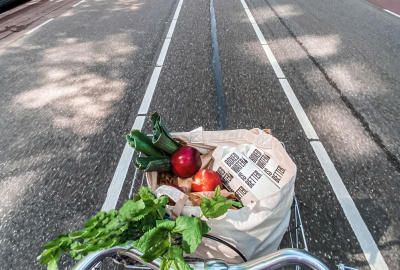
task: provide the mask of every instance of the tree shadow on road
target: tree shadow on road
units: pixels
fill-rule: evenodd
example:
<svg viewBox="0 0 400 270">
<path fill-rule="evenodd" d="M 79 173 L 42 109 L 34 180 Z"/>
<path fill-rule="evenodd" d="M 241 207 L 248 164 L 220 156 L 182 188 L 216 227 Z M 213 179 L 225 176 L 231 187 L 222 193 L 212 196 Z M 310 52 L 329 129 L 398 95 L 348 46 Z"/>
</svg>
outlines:
<svg viewBox="0 0 400 270">
<path fill-rule="evenodd" d="M 0 113 L 2 117 L 0 121 L 0 147 L 1 151 L 0 164 L 0 229 L 2 233 L 0 239 L 0 265 L 6 269 L 39 269 L 36 258 L 41 252 L 41 246 L 61 232 L 66 232 L 80 228 L 85 220 L 100 210 L 125 142 L 124 135 L 128 133 L 133 123 L 132 111 L 137 111 L 144 94 L 146 82 L 155 62 L 176 4 L 173 0 L 161 1 L 120 0 L 112 3 L 105 1 L 90 1 L 68 11 L 48 24 L 16 42 L 0 52 L 1 74 Z M 61 261 L 62 268 L 71 268 L 72 261 Z M 153 8 L 163 4 L 163 9 Z"/>
</svg>

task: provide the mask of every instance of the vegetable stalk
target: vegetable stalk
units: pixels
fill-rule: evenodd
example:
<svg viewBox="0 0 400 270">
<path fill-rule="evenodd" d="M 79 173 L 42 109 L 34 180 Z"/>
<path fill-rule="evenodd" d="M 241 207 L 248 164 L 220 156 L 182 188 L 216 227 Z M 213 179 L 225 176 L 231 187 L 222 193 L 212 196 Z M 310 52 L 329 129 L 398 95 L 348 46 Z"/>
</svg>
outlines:
<svg viewBox="0 0 400 270">
<path fill-rule="evenodd" d="M 153 126 L 153 137 L 152 141 L 154 145 L 161 149 L 165 152 L 171 155 L 180 147 L 182 146 L 182 145 L 175 141 L 173 139 L 165 125 L 160 115 L 156 112 L 155 112 L 150 116 L 150 120 Z"/>
<path fill-rule="evenodd" d="M 172 168 L 170 160 L 170 157 L 163 156 L 159 157 L 152 156 L 148 157 L 140 157 L 136 158 L 136 163 L 134 163 L 134 166 L 138 169 L 146 171 L 146 172 L 153 171 L 161 172 L 166 171 L 170 171 Z"/>
<path fill-rule="evenodd" d="M 150 138 L 145 134 L 139 130 L 135 129 L 133 129 L 130 134 L 127 135 L 126 138 L 131 147 L 140 152 L 141 152 L 147 156 L 165 156 L 165 154 L 153 144 Z"/>
</svg>

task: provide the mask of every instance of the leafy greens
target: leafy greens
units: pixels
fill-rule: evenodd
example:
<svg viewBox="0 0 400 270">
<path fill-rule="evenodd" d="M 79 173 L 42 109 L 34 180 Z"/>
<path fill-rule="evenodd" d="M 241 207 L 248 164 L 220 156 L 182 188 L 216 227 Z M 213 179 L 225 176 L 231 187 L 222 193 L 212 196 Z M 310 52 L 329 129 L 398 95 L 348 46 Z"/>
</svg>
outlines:
<svg viewBox="0 0 400 270">
<path fill-rule="evenodd" d="M 41 262 L 41 266 L 46 265 L 49 270 L 55 270 L 62 253 L 68 253 L 73 258 L 78 260 L 93 252 L 117 246 L 129 246 L 142 252 L 142 260 L 148 262 L 162 256 L 161 270 L 167 270 L 171 268 L 178 270 L 189 270 L 190 266 L 184 261 L 183 251 L 189 254 L 194 252 L 202 240 L 202 236 L 211 230 L 205 221 L 198 217 L 179 216 L 175 221 L 166 218 L 165 206 L 168 202 L 168 196 L 157 198 L 153 195 L 150 188 L 142 187 L 132 200 L 127 200 L 118 211 L 100 212 L 86 222 L 83 229 L 77 232 L 60 234 L 56 239 L 43 246 L 44 251 L 38 258 Z M 225 214 L 230 207 L 239 203 L 231 201 L 220 195 L 219 185 L 215 191 L 215 195 L 212 199 L 202 198 L 201 209 L 206 218 L 216 218 Z"/>
</svg>

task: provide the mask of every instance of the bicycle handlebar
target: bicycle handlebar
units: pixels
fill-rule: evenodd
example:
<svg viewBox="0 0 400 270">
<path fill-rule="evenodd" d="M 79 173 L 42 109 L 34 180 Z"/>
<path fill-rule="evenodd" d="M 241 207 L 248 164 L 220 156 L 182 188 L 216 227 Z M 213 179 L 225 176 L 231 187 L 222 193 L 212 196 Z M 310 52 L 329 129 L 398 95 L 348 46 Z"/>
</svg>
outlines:
<svg viewBox="0 0 400 270">
<path fill-rule="evenodd" d="M 253 260 L 239 264 L 233 265 L 229 265 L 228 270 L 257 270 L 266 269 L 270 270 L 279 268 L 290 265 L 304 265 L 309 267 L 315 270 L 329 270 L 329 268 L 320 260 L 304 250 L 289 248 L 279 250 L 269 255 Z"/>
<path fill-rule="evenodd" d="M 104 259 L 121 253 L 125 256 L 135 260 L 141 263 L 154 270 L 159 270 L 161 263 L 161 259 L 157 259 L 149 263 L 142 261 L 140 257 L 142 253 L 134 249 L 129 249 L 129 247 L 122 247 L 116 246 L 118 247 L 114 247 L 96 252 L 88 255 L 83 258 L 74 266 L 72 270 L 89 270 Z"/>
<path fill-rule="evenodd" d="M 287 249 L 282 249 L 261 258 L 239 264 L 227 264 L 225 261 L 212 259 L 201 262 L 196 262 L 196 266 L 200 266 L 202 269 L 213 270 L 270 270 L 289 265 L 304 265 L 316 270 L 329 270 L 329 268 L 321 261 L 304 250 L 294 249 L 289 248 Z M 104 259 L 123 252 L 123 255 L 135 260 L 154 270 L 159 270 L 161 263 L 161 259 L 157 259 L 149 263 L 144 262 L 139 257 L 143 254 L 138 251 L 133 249 L 127 249 L 127 247 L 115 247 L 108 249 L 93 253 L 85 257 L 74 266 L 73 270 L 88 270 Z"/>
</svg>

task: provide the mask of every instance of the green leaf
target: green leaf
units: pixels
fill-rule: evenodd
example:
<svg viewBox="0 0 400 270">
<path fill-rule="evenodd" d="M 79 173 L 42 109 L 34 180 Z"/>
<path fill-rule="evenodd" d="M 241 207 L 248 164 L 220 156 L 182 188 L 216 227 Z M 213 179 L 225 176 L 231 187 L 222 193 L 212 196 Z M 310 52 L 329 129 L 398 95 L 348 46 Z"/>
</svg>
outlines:
<svg viewBox="0 0 400 270">
<path fill-rule="evenodd" d="M 59 247 L 64 250 L 69 249 L 70 245 L 74 242 L 73 241 L 71 238 L 67 237 L 64 237 L 60 240 L 62 240 L 61 245 L 60 243 Z"/>
<path fill-rule="evenodd" d="M 217 186 L 215 189 L 214 197 L 212 198 L 218 199 L 220 196 L 221 189 L 220 186 Z"/>
<path fill-rule="evenodd" d="M 85 239 L 95 237 L 100 234 L 99 230 L 98 230 L 93 227 L 91 227 L 84 229 L 85 230 L 75 232 L 70 234 L 69 237 L 72 239 L 76 239 L 74 240 L 81 239 Z"/>
<path fill-rule="evenodd" d="M 70 254 L 71 258 L 75 259 L 78 255 L 79 257 L 79 254 L 72 250 L 71 249 Z"/>
<path fill-rule="evenodd" d="M 134 218 L 131 219 L 134 221 L 138 221 L 148 216 L 148 215 L 152 215 L 155 214 L 156 208 L 154 204 L 153 202 L 152 205 L 146 206 L 147 207 L 137 213 Z"/>
<path fill-rule="evenodd" d="M 135 202 L 140 200 L 141 198 L 139 193 L 135 193 L 137 194 L 134 194 L 132 200 Z"/>
<path fill-rule="evenodd" d="M 51 248 L 60 246 L 62 242 L 61 238 L 56 238 L 55 240 L 47 243 L 41 248 L 45 249 L 49 249 Z"/>
<path fill-rule="evenodd" d="M 169 231 L 174 227 L 174 222 L 169 220 L 163 221 L 159 220 L 158 223 L 159 228 L 156 228 L 157 224 L 157 219 L 162 219 L 165 213 L 164 208 L 168 201 L 167 196 L 156 199 L 149 188 L 141 188 L 139 192 L 139 196 L 135 196 L 136 201 L 129 200 L 121 207 L 119 211 L 112 210 L 107 213 L 100 212 L 85 223 L 85 229 L 67 234 L 61 234 L 54 240 L 48 243 L 43 246 L 44 250 L 38 258 L 42 264 L 54 269 L 57 267 L 57 263 L 59 259 L 59 253 L 64 251 L 69 253 L 72 258 L 79 259 L 92 252 L 118 245 L 123 245 L 129 241 L 140 239 L 135 242 L 148 260 L 161 255 L 168 249 L 169 241 L 166 239 Z"/>
<path fill-rule="evenodd" d="M 97 236 L 101 233 L 97 230 L 95 229 L 93 230 L 92 230 L 88 232 L 87 232 L 83 235 L 85 239 L 86 238 L 92 238 Z"/>
<path fill-rule="evenodd" d="M 144 253 L 141 257 L 142 260 L 146 262 L 150 262 L 154 260 L 164 254 L 168 249 L 170 245 L 170 243 L 168 240 L 164 240 L 156 244 L 145 252 Z"/>
<path fill-rule="evenodd" d="M 129 223 L 127 223 L 121 226 L 119 226 L 116 228 L 120 234 L 124 232 L 129 229 Z"/>
<path fill-rule="evenodd" d="M 53 254 L 48 254 L 44 256 L 41 259 L 40 266 L 43 266 L 49 263 L 49 262 L 53 260 Z"/>
<path fill-rule="evenodd" d="M 107 238 L 100 240 L 97 244 L 97 246 L 105 249 L 110 248 L 114 246 L 118 243 L 118 240 L 116 239 L 108 239 Z"/>
<path fill-rule="evenodd" d="M 192 269 L 184 260 L 183 255 L 183 251 L 180 247 L 176 246 L 171 246 L 165 254 L 164 253 L 163 259 L 160 266 L 160 270 L 170 270 L 170 268 L 172 268 L 176 270 L 188 270 Z"/>
<path fill-rule="evenodd" d="M 49 249 L 56 246 L 61 246 L 65 240 L 70 238 L 69 237 L 67 233 L 63 233 L 63 234 L 58 235 L 56 239 L 52 241 L 45 244 L 42 248 L 43 249 Z"/>
<path fill-rule="evenodd" d="M 159 214 L 154 211 L 145 216 L 144 218 L 139 221 L 139 223 L 138 227 L 141 232 L 146 232 L 150 230 L 155 227 L 156 227 L 156 220 L 159 219 Z"/>
<path fill-rule="evenodd" d="M 111 211 L 107 212 L 107 216 L 111 219 L 112 219 L 118 216 L 118 211 L 113 209 L 114 210 L 109 210 Z"/>
<path fill-rule="evenodd" d="M 184 231 L 192 226 L 193 226 L 194 220 L 194 218 L 192 217 L 184 216 L 180 216 L 175 220 L 176 225 L 172 232 L 177 233 L 178 233 L 182 234 L 183 232 Z"/>
<path fill-rule="evenodd" d="M 143 253 L 145 253 L 154 246 L 158 243 L 164 241 L 169 231 L 165 228 L 161 227 L 157 227 L 152 229 L 147 232 L 138 240 L 133 243 L 133 247 L 136 248 Z"/>
<path fill-rule="evenodd" d="M 155 199 L 155 197 L 152 193 L 152 190 L 150 188 L 146 187 L 141 187 L 139 190 L 139 194 L 141 199 L 146 200 L 151 200 Z"/>
<path fill-rule="evenodd" d="M 160 228 L 165 228 L 170 231 L 172 231 L 175 226 L 175 221 L 169 220 L 157 220 L 156 222 L 156 226 Z"/>
<path fill-rule="evenodd" d="M 85 256 L 82 254 L 77 253 L 75 250 L 76 247 L 80 246 L 80 243 L 78 242 L 73 242 L 70 248 L 70 255 L 74 260 L 78 260 L 83 257 Z"/>
<path fill-rule="evenodd" d="M 54 259 L 50 261 L 47 266 L 47 270 L 56 270 L 58 269 L 57 264 L 58 260 L 56 259 Z"/>
<path fill-rule="evenodd" d="M 86 230 L 81 230 L 83 231 L 79 231 L 71 233 L 69 236 L 71 239 L 78 239 L 83 238 L 82 236 L 84 235 L 85 231 Z"/>
<path fill-rule="evenodd" d="M 164 217 L 166 213 L 165 206 L 168 204 L 169 200 L 168 196 L 162 196 L 153 201 L 155 205 L 155 206 L 160 216 L 160 217 L 164 218 Z"/>
<path fill-rule="evenodd" d="M 54 252 L 60 248 L 58 246 L 54 246 L 54 247 L 47 249 L 40 254 L 37 258 L 37 260 L 39 260 L 44 257 L 49 256 L 47 255 L 53 256 L 53 253 L 56 253 Z"/>
<path fill-rule="evenodd" d="M 140 200 L 136 202 L 131 201 L 133 200 L 127 200 L 119 210 L 119 217 L 121 221 L 130 220 L 134 218 L 138 212 L 145 209 L 147 207 L 146 206 L 143 200 Z"/>
<path fill-rule="evenodd" d="M 175 259 L 175 258 L 179 260 L 184 260 L 183 255 L 183 251 L 180 247 L 176 246 L 171 246 L 163 257 L 166 259 Z"/>
<path fill-rule="evenodd" d="M 139 220 L 143 218 L 148 214 L 154 212 L 159 214 L 159 215 L 158 219 L 162 219 L 164 216 L 166 212 L 164 208 L 165 208 L 165 206 L 168 202 L 168 198 L 167 196 L 163 196 L 159 198 L 155 199 L 155 197 L 152 193 L 150 188 L 144 187 L 143 187 L 139 189 L 139 194 L 145 205 L 145 208 L 139 212 L 137 214 L 134 220 Z"/>
<path fill-rule="evenodd" d="M 82 244 L 84 245 L 80 245 L 74 248 L 73 250 L 78 253 L 84 251 L 88 248 L 89 248 L 89 244 Z"/>
<path fill-rule="evenodd" d="M 155 200 L 155 204 L 156 203 L 158 207 L 165 207 L 167 204 L 169 200 L 168 196 L 162 196 L 158 198 Z"/>
<path fill-rule="evenodd" d="M 97 251 L 103 249 L 99 246 L 98 245 L 98 241 L 97 241 L 93 244 L 84 244 L 79 246 L 74 249 L 75 252 L 80 253 L 84 252 L 87 253 L 93 251 Z"/>
<path fill-rule="evenodd" d="M 107 217 L 105 219 L 101 221 L 101 225 L 103 226 L 107 225 L 110 221 L 110 219 L 111 218 Z"/>
<path fill-rule="evenodd" d="M 72 250 L 76 248 L 76 247 L 80 245 L 80 242 L 74 241 L 71 245 L 70 247 Z"/>
<path fill-rule="evenodd" d="M 220 195 L 220 188 L 218 185 L 215 190 L 215 194 L 213 198 L 208 199 L 204 197 L 202 199 L 200 207 L 204 216 L 209 219 L 216 218 L 221 216 L 225 214 L 228 210 L 234 203 L 234 201 L 229 200 L 226 198 Z"/>
<path fill-rule="evenodd" d="M 107 216 L 106 212 L 102 212 L 104 211 L 97 213 L 95 216 L 88 220 L 85 224 L 85 228 L 97 226 L 96 225 L 100 222 Z"/>
<path fill-rule="evenodd" d="M 239 202 L 235 201 L 231 201 L 233 206 L 235 206 L 239 208 L 242 208 L 244 206 Z"/>
<path fill-rule="evenodd" d="M 182 234 L 183 239 L 182 240 L 182 246 L 185 252 L 189 254 L 194 252 L 199 244 L 201 243 L 202 239 L 202 235 L 203 235 L 211 230 L 207 225 L 206 222 L 198 218 L 189 217 L 183 216 L 179 216 L 176 221 L 176 225 L 172 232 Z"/>
<path fill-rule="evenodd" d="M 79 261 L 80 260 L 84 257 L 86 256 L 82 254 L 76 254 L 76 255 L 74 258 L 71 254 L 71 257 L 75 260 Z"/>
<path fill-rule="evenodd" d="M 60 248 L 53 248 L 47 251 L 49 251 L 51 250 L 51 252 L 47 252 L 42 258 L 42 260 L 40 264 L 42 266 L 47 264 L 48 265 L 48 269 L 50 269 L 51 266 L 49 265 L 54 265 L 55 263 L 55 268 L 52 269 L 57 269 L 57 263 L 62 253 L 62 249 Z M 44 254 L 43 252 L 42 254 Z"/>
<path fill-rule="evenodd" d="M 100 227 L 99 229 L 100 233 L 101 231 L 100 229 L 102 229 L 108 231 L 119 230 L 121 227 L 121 221 L 120 223 L 119 219 L 115 218 L 109 222 L 105 227 L 105 229 L 101 228 Z"/>
</svg>

